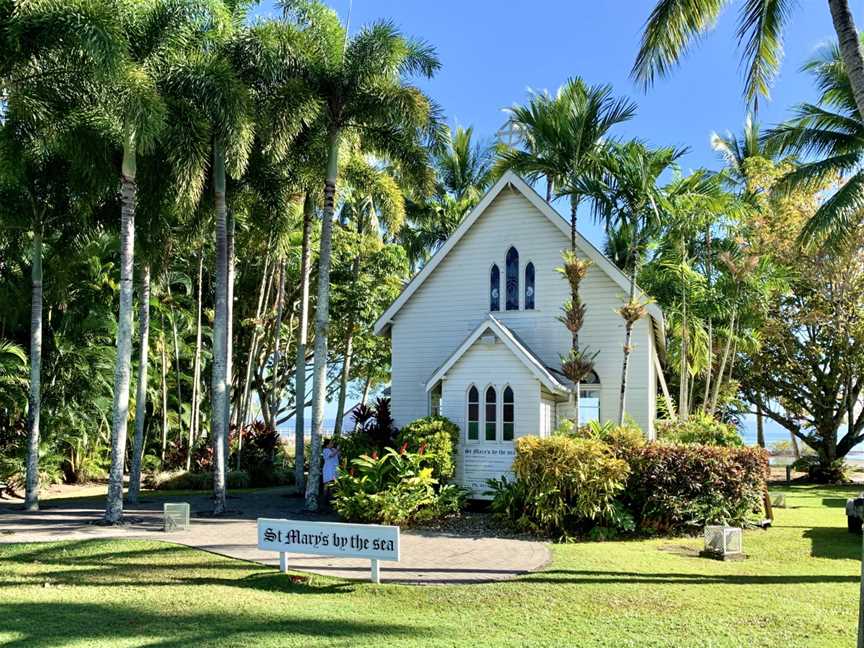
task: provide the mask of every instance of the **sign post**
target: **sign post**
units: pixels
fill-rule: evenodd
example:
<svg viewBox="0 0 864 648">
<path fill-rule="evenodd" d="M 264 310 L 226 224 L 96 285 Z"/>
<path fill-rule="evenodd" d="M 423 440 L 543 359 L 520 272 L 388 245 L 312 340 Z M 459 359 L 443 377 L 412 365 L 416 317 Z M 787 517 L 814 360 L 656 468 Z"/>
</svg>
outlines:
<svg viewBox="0 0 864 648">
<path fill-rule="evenodd" d="M 371 560 L 370 573 L 372 583 L 380 583 L 380 560 L 398 561 L 400 549 L 400 528 L 395 526 L 299 521 L 295 520 L 258 518 L 258 549 L 278 552 L 280 572 L 287 573 L 287 553 L 293 553 L 341 557 L 365 558 Z"/>
</svg>

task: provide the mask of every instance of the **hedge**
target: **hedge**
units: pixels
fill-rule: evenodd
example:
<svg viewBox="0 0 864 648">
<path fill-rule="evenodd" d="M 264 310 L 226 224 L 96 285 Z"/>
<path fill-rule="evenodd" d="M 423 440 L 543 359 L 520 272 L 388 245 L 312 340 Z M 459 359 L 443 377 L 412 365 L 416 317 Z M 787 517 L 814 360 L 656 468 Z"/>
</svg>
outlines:
<svg viewBox="0 0 864 648">
<path fill-rule="evenodd" d="M 689 444 L 663 444 L 653 443 L 631 451 L 627 458 L 630 469 L 630 476 L 622 500 L 642 531 L 669 534 L 699 531 L 705 524 L 722 523 L 739 526 L 745 524 L 760 509 L 767 479 L 769 475 L 768 455 L 762 448 L 723 447 Z"/>
</svg>

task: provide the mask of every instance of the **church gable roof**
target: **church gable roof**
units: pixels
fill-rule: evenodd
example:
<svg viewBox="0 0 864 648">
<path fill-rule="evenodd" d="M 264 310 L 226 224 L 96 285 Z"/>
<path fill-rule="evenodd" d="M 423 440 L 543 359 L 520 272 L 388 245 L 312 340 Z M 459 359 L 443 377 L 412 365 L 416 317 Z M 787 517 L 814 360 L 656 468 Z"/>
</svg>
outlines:
<svg viewBox="0 0 864 648">
<path fill-rule="evenodd" d="M 535 209 L 561 232 L 568 243 L 570 239 L 570 226 L 552 206 L 547 203 L 527 182 L 514 172 L 508 171 L 489 189 L 481 201 L 472 209 L 445 243 L 410 281 L 399 296 L 374 324 L 374 332 L 378 335 L 386 334 L 393 320 L 399 311 L 460 241 L 504 189 L 510 187 L 523 195 Z M 577 230 L 576 237 L 576 244 L 579 251 L 626 293 L 629 292 L 629 278 Z M 652 317 L 657 340 L 662 348 L 665 343 L 663 311 L 652 301 L 647 307 L 649 315 Z"/>
</svg>

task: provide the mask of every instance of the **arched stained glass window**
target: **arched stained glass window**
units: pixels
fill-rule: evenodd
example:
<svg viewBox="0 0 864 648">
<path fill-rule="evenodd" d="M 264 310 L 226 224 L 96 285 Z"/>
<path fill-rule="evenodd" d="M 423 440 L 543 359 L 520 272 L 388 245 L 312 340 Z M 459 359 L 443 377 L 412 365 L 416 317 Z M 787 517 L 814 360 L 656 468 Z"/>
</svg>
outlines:
<svg viewBox="0 0 864 648">
<path fill-rule="evenodd" d="M 514 437 L 515 415 L 514 392 L 508 385 L 503 392 L 503 414 L 502 435 L 503 441 L 512 441 Z"/>
<path fill-rule="evenodd" d="M 485 396 L 485 421 L 484 425 L 485 431 L 485 441 L 495 441 L 497 436 L 497 396 L 495 388 L 491 386 L 487 388 Z"/>
<path fill-rule="evenodd" d="M 468 392 L 468 410 L 467 414 L 468 426 L 468 440 L 479 440 L 479 393 L 476 387 L 472 385 Z"/>
<path fill-rule="evenodd" d="M 535 306 L 535 271 L 533 263 L 529 262 L 526 267 L 525 272 L 525 297 L 524 308 L 527 310 L 532 310 Z"/>
<path fill-rule="evenodd" d="M 506 257 L 506 310 L 519 310 L 519 252 L 512 246 L 508 251 Z"/>
<path fill-rule="evenodd" d="M 500 272 L 497 264 L 492 266 L 490 274 L 490 311 L 500 311 Z"/>
</svg>

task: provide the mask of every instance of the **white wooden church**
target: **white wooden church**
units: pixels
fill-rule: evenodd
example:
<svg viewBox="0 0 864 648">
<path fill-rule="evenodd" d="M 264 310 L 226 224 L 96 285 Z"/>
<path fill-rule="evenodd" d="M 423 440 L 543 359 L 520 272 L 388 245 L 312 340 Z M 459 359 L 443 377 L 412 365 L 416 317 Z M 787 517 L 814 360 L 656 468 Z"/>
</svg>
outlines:
<svg viewBox="0 0 864 648">
<path fill-rule="evenodd" d="M 513 439 L 525 435 L 549 435 L 561 419 L 573 416 L 572 384 L 560 373 L 560 357 L 569 351 L 570 335 L 558 318 L 569 295 L 568 283 L 557 270 L 562 264 L 562 252 L 570 247 L 570 225 L 519 176 L 509 171 L 496 183 L 375 324 L 375 333 L 392 337 L 392 408 L 397 427 L 429 414 L 440 414 L 460 425 L 462 436 L 458 450 L 457 481 L 478 497 L 487 489 L 486 480 L 509 472 L 514 454 Z M 626 276 L 583 236 L 577 235 L 578 253 L 593 262 L 579 292 L 588 309 L 579 344 L 596 355 L 594 376 L 581 385 L 580 420 L 617 420 L 625 325 L 616 310 L 626 302 L 629 285 Z M 663 314 L 655 304 L 648 305 L 649 314 L 634 326 L 626 413 L 653 439 L 658 378 L 665 341 Z"/>
</svg>

